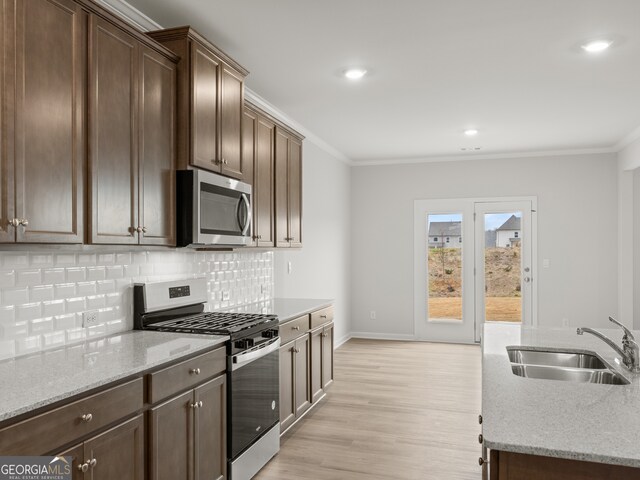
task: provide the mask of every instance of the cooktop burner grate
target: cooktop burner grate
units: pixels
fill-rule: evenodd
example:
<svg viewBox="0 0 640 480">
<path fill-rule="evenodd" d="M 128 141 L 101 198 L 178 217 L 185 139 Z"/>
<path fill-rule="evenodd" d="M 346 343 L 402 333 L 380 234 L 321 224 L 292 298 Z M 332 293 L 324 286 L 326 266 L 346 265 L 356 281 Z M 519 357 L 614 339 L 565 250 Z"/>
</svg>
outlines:
<svg viewBox="0 0 640 480">
<path fill-rule="evenodd" d="M 277 320 L 277 316 L 273 315 L 243 313 L 209 312 L 170 320 L 147 324 L 145 328 L 162 331 L 185 333 L 231 334 L 265 323 Z"/>
</svg>

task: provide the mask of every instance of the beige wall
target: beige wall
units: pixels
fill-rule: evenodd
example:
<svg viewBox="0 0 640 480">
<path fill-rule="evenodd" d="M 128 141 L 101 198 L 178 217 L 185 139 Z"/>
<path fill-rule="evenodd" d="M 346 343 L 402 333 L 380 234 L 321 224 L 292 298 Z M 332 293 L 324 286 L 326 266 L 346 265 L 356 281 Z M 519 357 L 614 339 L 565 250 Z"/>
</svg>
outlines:
<svg viewBox="0 0 640 480">
<path fill-rule="evenodd" d="M 607 324 L 607 315 L 617 314 L 617 205 L 617 166 L 615 153 L 592 155 L 529 158 L 355 167 L 352 173 L 352 332 L 394 337 L 411 336 L 414 328 L 413 309 L 413 205 L 414 199 L 468 198 L 513 196 L 538 196 L 538 267 L 534 273 L 538 275 L 538 322 L 545 326 L 562 326 L 562 319 L 568 319 L 570 325 L 603 326 Z M 543 259 L 550 259 L 550 268 L 541 269 Z M 375 320 L 370 319 L 370 310 L 377 312 Z"/>
</svg>

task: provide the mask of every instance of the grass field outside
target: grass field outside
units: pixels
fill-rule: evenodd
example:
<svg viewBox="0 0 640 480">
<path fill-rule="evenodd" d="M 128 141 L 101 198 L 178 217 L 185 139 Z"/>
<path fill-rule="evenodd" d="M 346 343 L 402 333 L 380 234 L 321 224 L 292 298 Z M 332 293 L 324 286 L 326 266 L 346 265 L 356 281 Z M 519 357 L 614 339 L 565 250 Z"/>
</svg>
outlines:
<svg viewBox="0 0 640 480">
<path fill-rule="evenodd" d="M 487 321 L 494 321 L 517 322 L 521 321 L 521 297 L 485 297 L 486 313 L 485 317 Z M 430 320 L 446 319 L 462 319 L 462 297 L 448 297 L 434 298 L 430 297 L 428 301 L 428 311 Z"/>
</svg>

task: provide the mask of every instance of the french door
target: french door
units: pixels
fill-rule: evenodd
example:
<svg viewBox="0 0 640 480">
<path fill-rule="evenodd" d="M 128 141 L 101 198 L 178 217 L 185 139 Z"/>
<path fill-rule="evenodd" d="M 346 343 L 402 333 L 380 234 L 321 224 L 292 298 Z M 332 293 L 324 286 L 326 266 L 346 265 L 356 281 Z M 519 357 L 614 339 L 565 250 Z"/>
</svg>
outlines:
<svg viewBox="0 0 640 480">
<path fill-rule="evenodd" d="M 521 198 L 517 199 L 488 199 L 417 200 L 414 209 L 414 296 L 415 338 L 421 340 L 458 343 L 480 342 L 482 327 L 485 321 L 532 324 L 535 318 L 535 279 L 533 269 L 535 262 L 535 198 Z"/>
</svg>

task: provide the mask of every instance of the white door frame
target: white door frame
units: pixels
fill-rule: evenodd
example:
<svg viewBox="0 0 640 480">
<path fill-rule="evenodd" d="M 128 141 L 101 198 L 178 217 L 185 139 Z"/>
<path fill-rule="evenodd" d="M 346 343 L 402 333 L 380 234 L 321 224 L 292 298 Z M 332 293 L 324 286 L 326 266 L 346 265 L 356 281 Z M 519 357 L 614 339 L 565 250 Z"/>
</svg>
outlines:
<svg viewBox="0 0 640 480">
<path fill-rule="evenodd" d="M 433 214 L 444 213 L 463 213 L 468 220 L 473 220 L 473 216 L 469 217 L 459 208 L 453 208 L 452 205 L 458 206 L 467 203 L 470 208 L 471 215 L 473 215 L 476 203 L 491 203 L 531 201 L 531 265 L 532 271 L 531 290 L 532 294 L 531 307 L 531 326 L 537 326 L 538 298 L 537 294 L 538 290 L 537 233 L 537 196 L 522 196 L 518 197 L 491 197 L 436 199 L 414 199 L 414 339 L 431 341 L 456 342 L 445 339 L 445 335 L 437 336 L 427 335 L 427 285 L 426 258 L 427 248 L 426 233 L 426 221 L 425 210 L 431 210 Z M 471 252 L 467 249 L 467 257 L 471 256 L 471 268 L 464 269 L 467 263 L 463 263 L 463 285 L 467 284 L 466 294 L 467 302 L 463 293 L 463 318 L 466 322 L 465 311 L 469 300 L 472 304 L 472 317 L 473 336 L 471 340 L 475 341 L 476 321 L 476 303 L 475 282 L 473 271 L 475 264 L 475 247 L 472 245 Z M 475 243 L 475 222 L 471 221 L 462 222 L 468 225 L 470 232 L 463 226 L 463 247 L 466 237 Z M 467 278 L 467 274 L 472 275 L 471 284 Z M 472 343 L 470 340 L 461 343 Z M 465 253 L 463 249 L 463 262 Z"/>
</svg>

